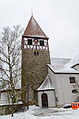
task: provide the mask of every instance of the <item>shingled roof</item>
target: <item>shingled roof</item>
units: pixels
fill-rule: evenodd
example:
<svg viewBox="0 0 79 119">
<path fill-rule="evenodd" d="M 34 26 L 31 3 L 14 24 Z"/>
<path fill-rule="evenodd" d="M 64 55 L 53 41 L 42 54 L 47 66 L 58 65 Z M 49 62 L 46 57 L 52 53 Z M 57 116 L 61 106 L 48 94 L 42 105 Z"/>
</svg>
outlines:
<svg viewBox="0 0 79 119">
<path fill-rule="evenodd" d="M 30 36 L 33 37 L 31 36 L 38 37 L 42 37 L 47 38 L 47 37 L 40 27 L 32 15 L 29 21 L 27 26 L 23 35 L 26 36 Z"/>
</svg>

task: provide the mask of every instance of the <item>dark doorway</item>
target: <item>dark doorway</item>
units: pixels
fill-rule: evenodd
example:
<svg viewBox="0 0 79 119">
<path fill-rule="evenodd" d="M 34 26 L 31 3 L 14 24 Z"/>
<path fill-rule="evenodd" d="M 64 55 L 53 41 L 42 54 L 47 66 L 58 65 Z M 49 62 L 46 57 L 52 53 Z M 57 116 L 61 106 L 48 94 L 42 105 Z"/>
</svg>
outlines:
<svg viewBox="0 0 79 119">
<path fill-rule="evenodd" d="M 41 95 L 42 101 L 42 107 L 48 107 L 48 98 L 46 93 L 44 93 Z"/>
</svg>

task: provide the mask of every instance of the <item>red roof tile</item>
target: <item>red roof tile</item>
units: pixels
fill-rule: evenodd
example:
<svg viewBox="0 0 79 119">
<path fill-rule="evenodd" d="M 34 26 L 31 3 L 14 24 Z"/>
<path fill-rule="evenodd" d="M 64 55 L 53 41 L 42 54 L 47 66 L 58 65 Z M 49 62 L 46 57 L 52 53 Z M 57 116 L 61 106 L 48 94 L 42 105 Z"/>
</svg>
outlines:
<svg viewBox="0 0 79 119">
<path fill-rule="evenodd" d="M 40 27 L 32 15 L 29 21 L 27 26 L 23 35 L 26 36 L 31 36 L 38 37 L 42 37 L 47 38 L 47 37 Z"/>
</svg>

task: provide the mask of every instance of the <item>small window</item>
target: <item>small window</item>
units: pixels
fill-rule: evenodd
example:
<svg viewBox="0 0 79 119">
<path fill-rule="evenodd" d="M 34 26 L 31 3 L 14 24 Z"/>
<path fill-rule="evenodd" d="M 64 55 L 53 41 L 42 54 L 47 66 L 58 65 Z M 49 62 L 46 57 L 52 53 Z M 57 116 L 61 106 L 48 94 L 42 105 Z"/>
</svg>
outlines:
<svg viewBox="0 0 79 119">
<path fill-rule="evenodd" d="M 40 46 L 44 46 L 44 41 L 40 41 Z"/>
<path fill-rule="evenodd" d="M 72 93 L 78 93 L 78 92 L 75 88 L 74 90 L 73 88 Z"/>
<path fill-rule="evenodd" d="M 28 39 L 28 45 L 32 45 L 32 39 Z"/>
<path fill-rule="evenodd" d="M 56 101 L 58 101 L 58 97 L 56 97 Z"/>
<path fill-rule="evenodd" d="M 75 83 L 75 77 L 69 77 L 70 81 L 70 83 Z"/>
<path fill-rule="evenodd" d="M 33 55 L 37 55 L 38 57 L 39 53 L 38 51 L 33 53 L 35 54 Z"/>
<path fill-rule="evenodd" d="M 39 55 L 39 52 L 37 50 L 37 55 Z"/>
<path fill-rule="evenodd" d="M 34 55 L 36 55 L 36 52 L 34 52 Z"/>
</svg>

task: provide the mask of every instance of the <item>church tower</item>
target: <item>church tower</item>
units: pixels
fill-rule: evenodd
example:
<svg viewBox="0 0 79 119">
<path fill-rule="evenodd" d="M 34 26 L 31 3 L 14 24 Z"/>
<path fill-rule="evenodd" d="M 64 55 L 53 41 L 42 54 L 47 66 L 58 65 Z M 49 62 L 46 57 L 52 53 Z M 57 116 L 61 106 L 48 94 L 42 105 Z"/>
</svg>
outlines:
<svg viewBox="0 0 79 119">
<path fill-rule="evenodd" d="M 27 101 L 29 97 L 29 103 L 32 104 L 38 104 L 37 101 L 37 93 L 36 91 L 37 89 L 45 79 L 48 74 L 47 68 L 47 64 L 50 64 L 50 56 L 48 43 L 48 39 L 49 39 L 42 30 L 36 21 L 32 15 L 31 17 L 26 28 L 24 33 L 22 37 L 22 88 L 27 87 L 23 90 L 22 97 L 22 98 L 26 100 Z"/>
</svg>

